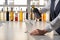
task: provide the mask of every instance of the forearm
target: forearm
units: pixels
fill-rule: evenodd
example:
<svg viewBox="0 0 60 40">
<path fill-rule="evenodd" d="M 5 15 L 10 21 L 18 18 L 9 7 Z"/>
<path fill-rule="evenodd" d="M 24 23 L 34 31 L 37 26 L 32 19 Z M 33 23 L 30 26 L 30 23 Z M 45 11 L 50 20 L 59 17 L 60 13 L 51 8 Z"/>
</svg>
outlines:
<svg viewBox="0 0 60 40">
<path fill-rule="evenodd" d="M 56 30 L 59 26 L 60 28 L 60 12 L 57 17 L 50 23 L 53 29 Z"/>
<path fill-rule="evenodd" d="M 55 19 L 46 26 L 45 30 L 47 30 L 49 32 L 53 30 L 53 29 L 56 30 L 60 25 L 60 13 Z"/>
</svg>

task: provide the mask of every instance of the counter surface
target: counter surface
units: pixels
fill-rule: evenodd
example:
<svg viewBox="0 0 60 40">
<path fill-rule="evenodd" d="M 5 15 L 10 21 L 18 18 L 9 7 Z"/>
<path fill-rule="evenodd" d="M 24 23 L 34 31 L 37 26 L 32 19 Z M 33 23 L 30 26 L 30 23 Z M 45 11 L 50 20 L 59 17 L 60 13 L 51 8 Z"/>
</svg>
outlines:
<svg viewBox="0 0 60 40">
<path fill-rule="evenodd" d="M 25 22 L 0 22 L 0 40 L 53 40 L 54 38 L 54 32 L 53 31 L 44 35 L 38 36 L 31 36 L 30 33 L 31 31 L 37 29 L 41 29 L 41 30 L 45 28 L 45 26 L 49 23 L 43 22 L 39 22 L 31 21 L 27 21 Z M 55 37 L 55 38 L 59 39 L 56 37 Z"/>
</svg>

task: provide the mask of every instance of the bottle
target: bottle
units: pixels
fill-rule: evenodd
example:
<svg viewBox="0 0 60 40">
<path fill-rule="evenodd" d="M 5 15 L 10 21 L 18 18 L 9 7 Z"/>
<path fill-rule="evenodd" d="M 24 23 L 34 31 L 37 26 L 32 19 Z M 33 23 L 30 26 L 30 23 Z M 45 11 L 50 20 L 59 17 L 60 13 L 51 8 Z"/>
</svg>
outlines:
<svg viewBox="0 0 60 40">
<path fill-rule="evenodd" d="M 1 14 L 1 21 L 3 21 L 3 9 L 2 7 Z"/>
<path fill-rule="evenodd" d="M 19 16 L 19 21 L 22 22 L 23 20 L 23 13 L 22 8 L 21 8 Z"/>
<path fill-rule="evenodd" d="M 28 10 L 26 8 L 26 18 L 28 21 Z"/>
<path fill-rule="evenodd" d="M 46 12 L 44 12 L 43 15 L 43 21 L 46 22 Z M 44 4 L 45 6 L 45 3 Z"/>
<path fill-rule="evenodd" d="M 15 17 L 15 21 L 18 21 L 18 12 L 16 7 Z"/>
<path fill-rule="evenodd" d="M 43 13 L 43 21 L 46 22 L 46 13 Z"/>
<path fill-rule="evenodd" d="M 13 8 L 11 8 L 10 15 L 10 21 L 13 21 L 14 19 L 14 15 Z"/>
<path fill-rule="evenodd" d="M 33 20 L 32 10 L 31 8 L 30 19 Z"/>
<path fill-rule="evenodd" d="M 35 6 L 36 5 L 32 5 L 31 12 L 31 16 L 32 20 L 35 20 L 35 18 L 34 14 L 32 10 L 34 10 Z"/>
<path fill-rule="evenodd" d="M 6 17 L 6 21 L 9 21 L 9 12 L 7 7 Z"/>
</svg>

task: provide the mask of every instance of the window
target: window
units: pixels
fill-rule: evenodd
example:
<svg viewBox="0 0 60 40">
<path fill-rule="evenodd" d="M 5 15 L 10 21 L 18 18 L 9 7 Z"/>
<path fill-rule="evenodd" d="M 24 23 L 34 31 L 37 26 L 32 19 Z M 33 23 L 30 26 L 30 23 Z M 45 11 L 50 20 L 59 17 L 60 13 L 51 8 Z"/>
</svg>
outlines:
<svg viewBox="0 0 60 40">
<path fill-rule="evenodd" d="M 31 0 L 30 6 L 31 5 L 44 5 L 45 0 L 44 2 L 44 0 Z"/>
<path fill-rule="evenodd" d="M 0 5 L 4 5 L 5 4 L 5 0 L 0 0 Z"/>
<path fill-rule="evenodd" d="M 39 1 L 31 1 L 30 5 L 39 5 Z"/>
<path fill-rule="evenodd" d="M 15 5 L 13 8 L 13 9 L 15 12 L 17 7 L 17 11 L 20 11 L 20 8 L 22 8 L 22 11 L 26 11 L 27 5 L 27 0 L 8 0 L 8 5 Z M 9 6 L 9 12 L 10 10 L 11 6 L 10 8 Z"/>
<path fill-rule="evenodd" d="M 14 0 L 7 0 L 8 2 L 7 1 L 8 5 L 14 5 Z"/>
<path fill-rule="evenodd" d="M 39 4 L 41 5 L 44 5 L 44 0 L 39 0 Z"/>
<path fill-rule="evenodd" d="M 14 0 L 14 5 L 27 5 L 27 0 Z"/>
</svg>

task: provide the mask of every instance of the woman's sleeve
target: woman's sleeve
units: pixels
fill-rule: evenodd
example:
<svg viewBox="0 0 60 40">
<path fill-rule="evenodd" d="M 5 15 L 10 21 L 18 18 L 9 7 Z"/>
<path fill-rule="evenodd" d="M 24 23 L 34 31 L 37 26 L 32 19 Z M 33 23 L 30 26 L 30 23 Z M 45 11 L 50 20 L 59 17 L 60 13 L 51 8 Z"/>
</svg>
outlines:
<svg viewBox="0 0 60 40">
<path fill-rule="evenodd" d="M 60 12 L 59 14 L 52 22 L 48 23 L 45 29 L 49 32 L 53 30 L 54 29 L 55 30 L 60 27 Z"/>
</svg>

